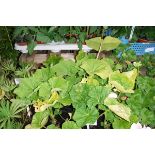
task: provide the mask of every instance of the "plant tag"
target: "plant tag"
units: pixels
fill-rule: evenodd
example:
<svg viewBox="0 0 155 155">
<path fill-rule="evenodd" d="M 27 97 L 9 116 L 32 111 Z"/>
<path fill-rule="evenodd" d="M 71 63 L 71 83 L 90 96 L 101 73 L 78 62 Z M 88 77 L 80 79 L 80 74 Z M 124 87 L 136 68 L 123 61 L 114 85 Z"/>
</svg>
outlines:
<svg viewBox="0 0 155 155">
<path fill-rule="evenodd" d="M 20 79 L 19 78 L 15 78 L 15 83 L 17 86 L 20 82 Z"/>
<path fill-rule="evenodd" d="M 155 48 L 153 47 L 151 48 L 146 48 L 145 51 L 147 53 L 154 51 Z"/>
</svg>

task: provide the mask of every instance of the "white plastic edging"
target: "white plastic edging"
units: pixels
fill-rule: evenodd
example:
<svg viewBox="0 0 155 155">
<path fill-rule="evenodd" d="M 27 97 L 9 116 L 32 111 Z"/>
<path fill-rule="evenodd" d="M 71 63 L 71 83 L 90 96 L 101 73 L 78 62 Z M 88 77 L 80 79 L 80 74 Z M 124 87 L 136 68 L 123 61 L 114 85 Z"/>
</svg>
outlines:
<svg viewBox="0 0 155 155">
<path fill-rule="evenodd" d="M 95 126 L 97 126 L 97 119 L 96 122 L 93 124 L 88 124 L 90 123 L 86 124 L 88 130 L 89 128 L 90 130 L 90 125 Z"/>
<path fill-rule="evenodd" d="M 33 49 L 36 50 L 51 50 L 53 52 L 60 52 L 62 50 L 79 50 L 78 45 L 76 44 L 68 44 L 62 43 L 64 44 L 60 43 L 62 44 L 51 43 L 47 43 L 49 44 L 39 44 Z M 27 46 L 27 45 L 22 46 L 17 44 L 16 42 L 15 46 L 15 50 L 18 50 L 22 52 L 23 53 L 28 53 Z M 83 45 L 82 47 L 82 51 L 83 50 L 87 52 L 88 52 L 93 48 L 88 47 L 87 45 Z"/>
</svg>

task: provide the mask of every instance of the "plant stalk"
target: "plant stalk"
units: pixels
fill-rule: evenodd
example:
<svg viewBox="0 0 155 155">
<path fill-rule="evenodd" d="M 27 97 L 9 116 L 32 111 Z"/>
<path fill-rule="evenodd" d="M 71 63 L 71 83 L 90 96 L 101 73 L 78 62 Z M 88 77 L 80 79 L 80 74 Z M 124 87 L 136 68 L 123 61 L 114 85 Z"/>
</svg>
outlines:
<svg viewBox="0 0 155 155">
<path fill-rule="evenodd" d="M 98 59 L 101 52 L 102 43 L 101 41 L 99 51 L 97 55 L 96 59 Z"/>
</svg>

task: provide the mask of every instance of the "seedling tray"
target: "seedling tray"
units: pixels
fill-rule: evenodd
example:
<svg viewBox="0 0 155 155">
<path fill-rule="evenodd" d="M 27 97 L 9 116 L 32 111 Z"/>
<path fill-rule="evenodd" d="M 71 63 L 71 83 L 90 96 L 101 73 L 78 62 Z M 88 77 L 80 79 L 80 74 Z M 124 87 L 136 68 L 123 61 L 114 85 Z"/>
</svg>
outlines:
<svg viewBox="0 0 155 155">
<path fill-rule="evenodd" d="M 155 43 L 131 43 L 131 45 L 127 50 L 131 49 L 135 51 L 136 55 L 143 55 L 147 53 L 148 54 L 155 54 Z"/>
</svg>

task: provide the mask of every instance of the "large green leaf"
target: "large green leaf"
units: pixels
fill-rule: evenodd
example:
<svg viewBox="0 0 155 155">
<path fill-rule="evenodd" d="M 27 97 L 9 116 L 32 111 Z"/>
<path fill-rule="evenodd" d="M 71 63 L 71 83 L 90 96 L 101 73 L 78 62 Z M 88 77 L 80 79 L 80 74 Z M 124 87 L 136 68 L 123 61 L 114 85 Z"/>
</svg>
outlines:
<svg viewBox="0 0 155 155">
<path fill-rule="evenodd" d="M 73 87 L 70 92 L 70 96 L 72 101 L 73 107 L 77 109 L 78 107 L 78 109 L 85 108 L 87 104 L 87 102 L 90 97 L 88 95 L 90 88 L 90 86 L 86 84 L 79 83 L 79 84 L 73 86 Z"/>
<path fill-rule="evenodd" d="M 77 61 L 81 60 L 87 56 L 87 53 L 85 51 L 81 50 L 77 53 L 79 54 L 76 56 L 76 61 Z"/>
<path fill-rule="evenodd" d="M 49 80 L 49 84 L 52 89 L 51 91 L 58 91 L 60 96 L 59 97 L 59 102 L 60 102 L 65 105 L 66 103 L 67 105 L 70 104 L 70 97 L 68 96 L 69 86 L 70 88 L 70 83 L 68 81 L 61 77 L 54 77 Z"/>
<path fill-rule="evenodd" d="M 52 89 L 54 89 L 60 91 L 66 91 L 68 87 L 68 81 L 61 77 L 54 77 L 50 79 L 49 80 L 49 84 L 51 85 Z"/>
<path fill-rule="evenodd" d="M 51 93 L 51 87 L 48 82 L 45 82 L 41 84 L 40 87 L 39 92 L 39 96 L 43 98 L 44 99 L 48 99 L 50 97 Z"/>
<path fill-rule="evenodd" d="M 100 37 L 93 38 L 88 40 L 86 40 L 86 44 L 93 49 L 96 49 L 94 50 L 99 51 L 100 48 L 101 51 L 106 50 L 104 51 L 109 51 L 117 48 L 121 42 L 119 39 L 112 37 L 108 36 L 103 39 Z"/>
<path fill-rule="evenodd" d="M 38 87 L 40 83 L 39 83 L 32 77 L 28 78 L 26 78 L 22 79 L 19 85 L 19 87 L 17 87 L 14 91 L 15 94 L 19 97 L 23 99 L 27 98 L 28 99 L 33 100 L 37 99 L 37 92 L 39 89 L 39 87 Z"/>
<path fill-rule="evenodd" d="M 54 66 L 52 67 L 52 71 L 56 73 L 57 76 L 71 75 L 75 75 L 78 71 L 79 69 L 73 61 L 69 60 L 64 60 Z"/>
<path fill-rule="evenodd" d="M 113 72 L 109 78 L 109 83 L 119 91 L 123 93 L 131 93 L 135 92 L 133 91 L 135 83 L 135 80 L 137 76 L 137 70 L 135 69 L 131 70 L 133 71 L 125 72 L 121 73 L 118 71 Z"/>
<path fill-rule="evenodd" d="M 111 75 L 112 71 L 111 67 L 107 62 L 107 61 L 95 59 L 89 59 L 85 61 L 84 61 L 81 66 L 81 68 L 83 68 L 88 74 L 92 76 L 96 74 L 97 75 L 101 77 L 102 79 L 106 79 L 107 78 Z"/>
<path fill-rule="evenodd" d="M 35 79 L 37 83 L 39 80 L 40 83 L 45 82 L 47 82 L 53 75 L 54 77 L 54 73 L 51 68 L 41 68 L 43 69 L 38 69 L 33 75 L 33 76 Z"/>
<path fill-rule="evenodd" d="M 95 108 L 90 109 L 86 108 L 80 108 L 76 110 L 73 116 L 73 118 L 76 122 L 79 127 L 82 127 L 86 125 L 87 124 L 94 124 L 95 122 L 98 118 L 99 114 L 97 109 Z"/>
<path fill-rule="evenodd" d="M 128 121 L 130 121 L 131 112 L 130 108 L 126 105 L 118 102 L 116 99 L 110 98 L 106 98 L 104 102 L 105 105 L 113 112 L 120 117 Z"/>
<path fill-rule="evenodd" d="M 62 129 L 79 129 L 81 127 L 78 127 L 76 123 L 73 121 L 67 121 L 62 124 Z"/>
<path fill-rule="evenodd" d="M 32 122 L 31 124 L 32 128 L 41 128 L 45 127 L 46 123 L 48 122 L 49 112 L 50 111 L 45 110 L 47 111 L 39 112 L 38 112 L 33 115 Z"/>
<path fill-rule="evenodd" d="M 87 47 L 88 46 L 93 49 L 97 51 L 99 51 L 101 43 L 103 43 L 103 39 L 100 38 L 102 37 L 95 37 L 97 38 L 93 38 L 88 40 L 86 40 Z"/>
<path fill-rule="evenodd" d="M 44 88 L 48 89 L 48 93 L 49 92 L 49 88 L 46 87 L 48 87 L 47 84 L 43 84 L 49 81 L 48 80 L 52 77 L 51 76 L 54 74 L 50 71 L 52 70 L 48 68 L 45 68 L 37 70 L 33 76 L 31 77 L 22 79 L 19 85 L 20 86 L 16 88 L 14 92 L 19 97 L 23 99 L 27 98 L 28 99 L 33 100 L 37 100 L 38 98 L 38 91 L 40 90 L 39 94 L 42 98 L 44 94 L 45 96 L 45 93 L 43 91 Z M 48 95 L 46 94 L 45 98 L 47 98 Z M 47 93 L 47 90 L 46 91 Z"/>
<path fill-rule="evenodd" d="M 117 48 L 121 42 L 119 39 L 112 37 L 108 36 L 104 38 L 102 45 L 102 50 L 109 51 Z"/>
<path fill-rule="evenodd" d="M 105 87 L 99 86 L 94 86 L 96 87 L 92 87 L 91 90 L 90 90 L 88 95 L 90 96 L 90 97 L 87 103 L 87 106 L 91 108 L 92 107 L 97 105 L 98 104 L 102 104 L 104 101 L 106 97 L 107 97 L 111 90 L 111 88 L 106 86 Z"/>
</svg>

